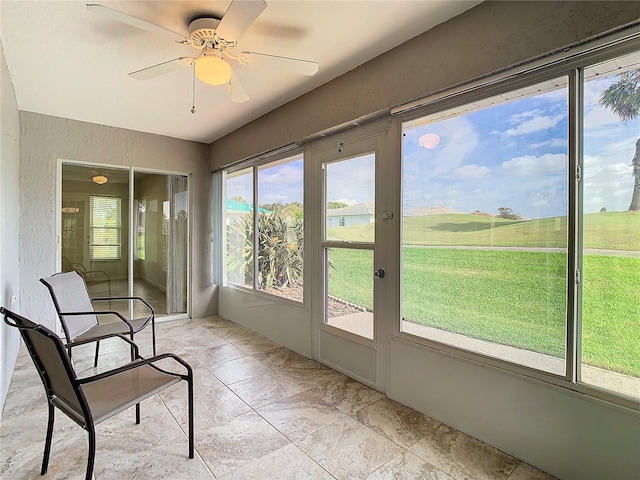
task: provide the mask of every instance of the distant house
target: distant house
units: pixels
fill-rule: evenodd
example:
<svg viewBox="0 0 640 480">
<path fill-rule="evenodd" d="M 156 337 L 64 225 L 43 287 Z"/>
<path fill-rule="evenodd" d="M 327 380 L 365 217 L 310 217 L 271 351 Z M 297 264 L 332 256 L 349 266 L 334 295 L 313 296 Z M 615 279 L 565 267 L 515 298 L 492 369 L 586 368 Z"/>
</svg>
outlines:
<svg viewBox="0 0 640 480">
<path fill-rule="evenodd" d="M 345 207 L 333 209 L 327 209 L 327 227 L 349 226 L 373 223 L 374 221 L 375 209 L 374 202 L 363 202 Z"/>
</svg>

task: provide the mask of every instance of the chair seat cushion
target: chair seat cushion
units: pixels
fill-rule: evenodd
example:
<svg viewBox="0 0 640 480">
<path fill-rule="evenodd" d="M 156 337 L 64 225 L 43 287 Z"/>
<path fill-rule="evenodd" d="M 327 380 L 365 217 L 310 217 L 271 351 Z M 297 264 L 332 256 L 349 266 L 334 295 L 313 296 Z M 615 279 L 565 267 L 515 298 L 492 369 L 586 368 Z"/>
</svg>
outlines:
<svg viewBox="0 0 640 480">
<path fill-rule="evenodd" d="M 81 388 L 90 407 L 92 416 L 96 424 L 124 410 L 157 393 L 167 387 L 180 381 L 180 376 L 162 372 L 148 365 L 142 365 L 109 377 L 82 385 Z"/>
<path fill-rule="evenodd" d="M 74 338 L 74 342 L 99 337 L 106 336 L 118 333 L 125 334 L 129 334 L 129 328 L 127 324 L 121 321 L 116 321 L 112 322 L 94 325 L 86 331 Z M 146 324 L 150 321 L 150 317 L 143 317 L 130 320 L 134 333 L 143 329 Z"/>
</svg>

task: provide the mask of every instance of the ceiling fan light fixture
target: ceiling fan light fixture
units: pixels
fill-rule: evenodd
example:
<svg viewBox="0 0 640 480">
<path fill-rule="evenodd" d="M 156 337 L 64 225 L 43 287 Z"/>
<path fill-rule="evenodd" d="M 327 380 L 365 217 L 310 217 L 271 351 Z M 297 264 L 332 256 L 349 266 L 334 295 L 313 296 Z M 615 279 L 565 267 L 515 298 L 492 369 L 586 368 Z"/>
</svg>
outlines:
<svg viewBox="0 0 640 480">
<path fill-rule="evenodd" d="M 101 174 L 100 174 L 92 177 L 92 181 L 97 184 L 100 185 L 107 183 L 108 180 L 107 177 Z"/>
<path fill-rule="evenodd" d="M 212 85 L 221 85 L 229 83 L 231 78 L 232 70 L 231 66 L 223 59 L 218 56 L 214 53 L 205 51 L 195 62 L 195 73 L 198 79 L 205 83 Z"/>
</svg>

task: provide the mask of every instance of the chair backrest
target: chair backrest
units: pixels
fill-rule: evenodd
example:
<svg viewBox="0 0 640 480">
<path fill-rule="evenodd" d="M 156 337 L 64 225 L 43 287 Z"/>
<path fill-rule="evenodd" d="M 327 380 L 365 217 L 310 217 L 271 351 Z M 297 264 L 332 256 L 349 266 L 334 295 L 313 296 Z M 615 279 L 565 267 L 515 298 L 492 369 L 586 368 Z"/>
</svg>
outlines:
<svg viewBox="0 0 640 480">
<path fill-rule="evenodd" d="M 78 423 L 84 426 L 88 408 L 82 393 L 75 382 L 76 376 L 65 348 L 59 337 L 48 329 L 2 307 L 0 313 L 4 315 L 5 324 L 18 328 L 33 361 L 39 373 L 47 393 L 48 400 L 57 406 Z"/>
<path fill-rule="evenodd" d="M 67 341 L 71 341 L 76 337 L 98 323 L 97 317 L 95 314 L 63 316 L 62 313 L 78 312 L 93 312 L 94 310 L 84 279 L 75 271 L 58 273 L 40 280 L 48 289 L 50 293 L 67 338 Z"/>
</svg>

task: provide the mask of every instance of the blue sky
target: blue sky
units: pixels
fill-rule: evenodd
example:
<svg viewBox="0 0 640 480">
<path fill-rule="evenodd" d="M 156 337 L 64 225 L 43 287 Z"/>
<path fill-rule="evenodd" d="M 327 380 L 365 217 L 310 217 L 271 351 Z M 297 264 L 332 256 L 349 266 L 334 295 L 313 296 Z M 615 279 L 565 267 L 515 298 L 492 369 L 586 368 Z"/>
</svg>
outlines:
<svg viewBox="0 0 640 480">
<path fill-rule="evenodd" d="M 406 130 L 403 145 L 403 208 L 408 211 L 414 208 L 440 205 L 468 213 L 477 210 L 497 215 L 499 207 L 507 207 L 526 218 L 540 218 L 567 214 L 567 141 L 568 135 L 567 92 L 564 88 L 552 92 L 508 102 Z M 640 136 L 640 118 L 625 125 L 611 112 L 599 105 L 600 92 L 610 83 L 605 79 L 599 79 L 585 84 L 585 131 L 584 165 L 585 213 L 596 212 L 605 206 L 608 211 L 627 210 L 630 201 L 633 185 L 631 161 L 635 151 L 635 142 Z M 431 138 L 440 138 L 437 145 L 427 142 Z"/>
<path fill-rule="evenodd" d="M 557 90 L 508 102 L 498 99 L 492 107 L 478 109 L 442 120 L 406 129 L 403 141 L 403 208 L 405 212 L 422 207 L 441 206 L 469 213 L 477 210 L 496 215 L 499 207 L 507 207 L 526 218 L 541 218 L 567 214 L 568 99 L 566 87 Z M 640 136 L 640 119 L 634 119 L 625 125 L 609 110 L 599 105 L 600 94 L 611 82 L 611 77 L 602 77 L 585 84 L 584 101 L 584 213 L 598 212 L 603 206 L 609 211 L 623 211 L 628 209 L 633 187 L 631 160 L 635 151 L 635 142 Z M 373 157 L 366 155 L 360 158 L 329 165 L 327 200 L 351 204 L 373 200 Z M 259 204 L 302 202 L 303 165 L 301 160 L 259 169 Z M 230 179 L 227 185 L 227 197 L 240 196 L 251 200 L 251 175 Z"/>
</svg>

